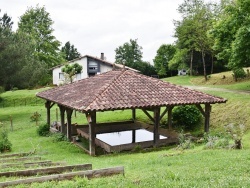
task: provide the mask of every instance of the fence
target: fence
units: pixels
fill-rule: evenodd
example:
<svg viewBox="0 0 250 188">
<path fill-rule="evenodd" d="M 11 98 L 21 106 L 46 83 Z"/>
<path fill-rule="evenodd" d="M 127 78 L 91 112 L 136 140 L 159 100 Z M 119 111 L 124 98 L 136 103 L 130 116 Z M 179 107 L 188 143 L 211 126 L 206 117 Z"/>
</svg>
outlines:
<svg viewBox="0 0 250 188">
<path fill-rule="evenodd" d="M 10 107 L 25 106 L 33 106 L 40 105 L 44 104 L 45 101 L 42 99 L 35 97 L 31 98 L 25 98 L 9 100 L 4 99 L 0 101 L 0 108 Z"/>
</svg>

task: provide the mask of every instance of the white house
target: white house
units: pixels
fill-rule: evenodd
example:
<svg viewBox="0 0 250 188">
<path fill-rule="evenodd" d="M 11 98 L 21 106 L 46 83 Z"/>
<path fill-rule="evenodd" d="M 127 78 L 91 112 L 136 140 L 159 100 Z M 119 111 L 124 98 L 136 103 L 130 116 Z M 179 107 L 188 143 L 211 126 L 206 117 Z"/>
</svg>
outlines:
<svg viewBox="0 0 250 188">
<path fill-rule="evenodd" d="M 110 71 L 115 68 L 116 69 L 122 69 L 124 65 L 112 63 L 105 60 L 104 55 L 104 53 L 101 53 L 101 57 L 99 58 L 88 55 L 82 56 L 81 57 L 65 63 L 57 66 L 53 68 L 53 84 L 55 85 L 59 85 L 64 83 L 65 81 L 64 73 L 62 72 L 62 68 L 67 64 L 72 64 L 77 63 L 83 67 L 82 72 L 76 75 L 73 81 L 76 81 L 82 79 L 102 73 L 109 71 Z M 138 72 L 140 72 L 136 70 L 129 67 L 125 67 L 125 69 L 130 69 Z"/>
</svg>

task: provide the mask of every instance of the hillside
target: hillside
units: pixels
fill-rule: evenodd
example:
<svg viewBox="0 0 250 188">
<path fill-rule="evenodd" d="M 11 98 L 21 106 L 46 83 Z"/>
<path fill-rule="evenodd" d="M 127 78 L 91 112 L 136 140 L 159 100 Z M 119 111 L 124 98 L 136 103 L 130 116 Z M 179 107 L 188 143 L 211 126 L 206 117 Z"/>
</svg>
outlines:
<svg viewBox="0 0 250 188">
<path fill-rule="evenodd" d="M 250 147 L 249 141 L 250 135 L 246 130 L 243 139 L 244 148 L 241 150 L 227 149 L 205 149 L 206 142 L 197 143 L 193 143 L 191 148 L 185 150 L 179 149 L 175 146 L 163 147 L 159 149 L 140 150 L 132 152 L 117 153 L 92 157 L 82 151 L 67 141 L 55 141 L 55 137 L 39 137 L 36 133 L 37 127 L 34 122 L 30 122 L 30 117 L 35 111 L 41 114 L 40 126 L 46 121 L 46 111 L 44 105 L 40 104 L 29 106 L 15 106 L 0 108 L 0 120 L 6 129 L 10 130 L 10 114 L 13 120 L 14 131 L 9 131 L 9 138 L 13 146 L 12 153 L 23 152 L 36 151 L 36 155 L 41 157 L 46 160 L 65 162 L 68 164 L 75 164 L 92 163 L 94 169 L 118 166 L 125 166 L 125 176 L 121 175 L 103 178 L 87 180 L 89 179 L 77 178 L 73 181 L 35 183 L 30 185 L 20 185 L 16 187 L 104 187 L 202 187 L 248 187 L 250 184 L 250 179 L 248 167 L 250 163 L 249 157 Z M 215 135 L 219 138 L 224 139 L 225 130 L 224 126 L 230 123 L 237 123 L 244 122 L 248 131 L 250 128 L 249 122 L 250 104 L 250 95 L 246 94 L 224 92 L 222 91 L 204 91 L 211 94 L 222 97 L 227 98 L 228 102 L 224 104 L 213 105 L 211 116 L 211 136 Z M 131 111 L 122 111 L 108 112 L 96 114 L 99 122 L 123 120 L 131 117 Z M 35 94 L 37 91 L 27 91 L 20 91 L 8 92 L 1 95 L 4 99 L 8 98 L 12 100 L 17 99 L 21 96 L 23 97 Z M 85 114 L 77 113 L 72 122 L 85 122 Z M 138 113 L 138 118 L 144 121 L 148 121 L 147 117 L 142 113 Z M 52 118 L 56 120 L 56 105 L 52 109 Z M 178 82 L 188 85 L 189 81 L 185 80 L 183 76 Z M 0 177 L 0 181 L 7 181 L 14 178 Z M 221 146 L 223 146 L 223 142 L 219 139 Z M 1 171 L 14 169 L 0 169 Z"/>
</svg>

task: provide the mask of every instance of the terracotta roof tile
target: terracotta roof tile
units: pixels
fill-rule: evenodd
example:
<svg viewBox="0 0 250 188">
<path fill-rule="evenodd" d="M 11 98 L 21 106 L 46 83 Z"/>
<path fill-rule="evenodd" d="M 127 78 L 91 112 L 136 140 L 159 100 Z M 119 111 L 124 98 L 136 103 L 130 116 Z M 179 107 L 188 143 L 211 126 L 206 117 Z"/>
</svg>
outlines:
<svg viewBox="0 0 250 188">
<path fill-rule="evenodd" d="M 101 111 L 134 108 L 148 108 L 157 106 L 178 105 L 189 104 L 222 103 L 226 102 L 226 99 L 214 96 L 198 91 L 179 86 L 154 78 L 150 77 L 128 70 L 117 70 L 115 71 L 111 71 L 75 82 L 71 84 L 61 86 L 38 93 L 37 96 L 42 98 L 83 112 L 92 111 Z"/>
</svg>

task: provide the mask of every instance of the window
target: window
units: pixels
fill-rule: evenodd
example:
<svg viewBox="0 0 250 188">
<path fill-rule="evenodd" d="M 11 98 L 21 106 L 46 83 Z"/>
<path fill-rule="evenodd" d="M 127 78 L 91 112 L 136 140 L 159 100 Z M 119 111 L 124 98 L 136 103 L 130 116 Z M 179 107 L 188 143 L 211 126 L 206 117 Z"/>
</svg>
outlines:
<svg viewBox="0 0 250 188">
<path fill-rule="evenodd" d="M 59 73 L 59 80 L 64 80 L 65 78 L 64 77 L 64 73 Z"/>
<path fill-rule="evenodd" d="M 88 65 L 88 73 L 97 73 L 98 71 L 98 63 L 93 61 L 90 61 Z"/>
</svg>

